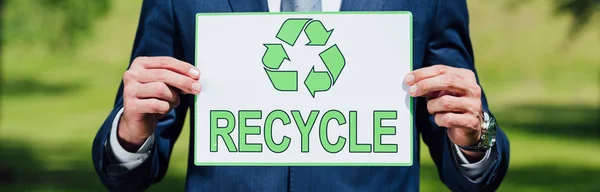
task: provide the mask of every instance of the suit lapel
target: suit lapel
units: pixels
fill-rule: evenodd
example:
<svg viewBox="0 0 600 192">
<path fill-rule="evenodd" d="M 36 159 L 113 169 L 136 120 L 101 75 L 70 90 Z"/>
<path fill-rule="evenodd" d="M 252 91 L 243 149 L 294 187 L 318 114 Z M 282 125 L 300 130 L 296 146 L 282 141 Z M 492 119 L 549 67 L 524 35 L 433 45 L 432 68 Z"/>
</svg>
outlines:
<svg viewBox="0 0 600 192">
<path fill-rule="evenodd" d="M 384 3 L 384 0 L 342 0 L 341 11 L 381 11 Z"/>
<path fill-rule="evenodd" d="M 231 6 L 233 12 L 268 12 L 268 7 L 267 0 L 229 0 L 229 2 Z"/>
</svg>

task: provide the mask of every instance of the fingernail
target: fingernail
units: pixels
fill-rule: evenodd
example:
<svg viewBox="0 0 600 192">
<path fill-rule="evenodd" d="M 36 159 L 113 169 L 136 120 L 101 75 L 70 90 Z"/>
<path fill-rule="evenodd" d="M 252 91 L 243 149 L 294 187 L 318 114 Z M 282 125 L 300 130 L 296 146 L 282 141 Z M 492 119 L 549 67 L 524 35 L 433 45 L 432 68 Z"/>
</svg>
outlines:
<svg viewBox="0 0 600 192">
<path fill-rule="evenodd" d="M 416 85 L 412 85 L 410 88 L 410 90 L 409 90 L 411 94 L 415 94 L 417 90 L 417 86 Z"/>
<path fill-rule="evenodd" d="M 192 77 L 199 77 L 200 73 L 198 69 L 195 68 L 191 68 L 189 72 Z"/>
<path fill-rule="evenodd" d="M 414 82 L 414 75 L 410 74 L 408 74 L 407 76 L 406 74 L 404 81 L 405 79 L 405 83 L 407 83 L 407 84 L 412 82 L 413 80 Z"/>
<path fill-rule="evenodd" d="M 195 93 L 199 93 L 201 89 L 201 86 L 199 82 L 196 82 L 192 84 L 192 89 Z"/>
</svg>

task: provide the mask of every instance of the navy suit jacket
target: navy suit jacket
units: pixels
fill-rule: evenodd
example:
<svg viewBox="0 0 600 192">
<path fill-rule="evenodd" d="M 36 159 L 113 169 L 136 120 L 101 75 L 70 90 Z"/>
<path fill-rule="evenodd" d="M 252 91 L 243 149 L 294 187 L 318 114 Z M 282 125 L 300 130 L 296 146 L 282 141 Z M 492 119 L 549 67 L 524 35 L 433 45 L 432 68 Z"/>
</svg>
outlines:
<svg viewBox="0 0 600 192">
<path fill-rule="evenodd" d="M 493 162 L 481 179 L 474 182 L 460 173 L 445 128 L 438 127 L 426 108 L 426 101 L 422 98 L 415 98 L 414 103 L 414 164 L 408 167 L 286 167 L 282 166 L 270 167 L 194 166 L 193 155 L 189 155 L 188 162 L 186 190 L 191 191 L 339 191 L 347 192 L 356 191 L 419 191 L 419 163 L 420 134 L 430 150 L 430 154 L 436 165 L 440 179 L 453 191 L 493 191 L 498 187 L 507 172 L 509 160 L 509 142 L 502 130 L 498 130 L 496 144 L 492 149 Z M 473 53 L 469 35 L 469 17 L 465 0 L 344 0 L 341 6 L 341 11 L 411 11 L 413 16 L 413 47 L 414 69 L 440 64 L 469 69 L 475 71 Z M 194 64 L 195 23 L 196 13 L 219 12 L 268 12 L 267 0 L 144 0 L 142 7 L 141 14 L 131 57 L 146 56 L 169 56 Z M 111 190 L 136 191 L 146 189 L 152 184 L 160 181 L 166 173 L 173 147 L 182 129 L 188 108 L 192 109 L 193 95 L 182 95 L 181 105 L 172 111 L 160 121 L 155 133 L 155 142 L 149 158 L 137 168 L 120 175 L 109 174 L 105 144 L 108 140 L 112 123 L 119 109 L 123 107 L 123 83 L 120 85 L 113 109 L 97 133 L 92 148 L 93 163 L 99 177 L 104 185 Z M 193 154 L 194 130 L 190 128 L 190 139 L 189 154 Z M 485 109 L 489 110 L 484 94 L 482 101 Z M 192 126 L 195 118 L 190 118 Z"/>
</svg>

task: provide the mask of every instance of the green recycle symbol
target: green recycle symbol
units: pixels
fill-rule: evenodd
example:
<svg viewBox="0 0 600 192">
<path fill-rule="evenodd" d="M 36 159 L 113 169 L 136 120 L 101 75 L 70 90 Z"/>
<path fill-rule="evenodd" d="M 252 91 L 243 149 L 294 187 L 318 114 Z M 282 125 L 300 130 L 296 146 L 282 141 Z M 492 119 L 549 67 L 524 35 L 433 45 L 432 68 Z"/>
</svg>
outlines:
<svg viewBox="0 0 600 192">
<path fill-rule="evenodd" d="M 338 79 L 345 65 L 345 59 L 341 52 L 336 44 L 334 44 L 320 53 L 320 58 L 326 67 L 328 71 L 315 71 L 314 65 L 308 75 L 304 80 L 304 84 L 314 99 L 316 92 L 328 91 L 335 83 Z M 282 25 L 277 34 L 276 38 L 293 47 L 303 30 L 310 41 L 305 46 L 325 46 L 334 29 L 327 30 L 321 21 L 309 19 L 292 18 L 286 20 Z M 292 71 L 278 70 L 285 60 L 291 61 L 286 52 L 282 44 L 263 44 L 267 48 L 263 56 L 262 61 L 265 70 L 274 88 L 280 91 L 298 91 L 298 71 Z"/>
</svg>

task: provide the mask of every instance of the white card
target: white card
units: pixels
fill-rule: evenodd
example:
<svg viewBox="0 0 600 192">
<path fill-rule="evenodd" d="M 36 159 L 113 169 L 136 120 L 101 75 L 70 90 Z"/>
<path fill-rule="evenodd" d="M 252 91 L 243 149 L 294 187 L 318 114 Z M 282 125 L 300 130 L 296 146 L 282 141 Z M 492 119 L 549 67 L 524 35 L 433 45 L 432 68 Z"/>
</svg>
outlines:
<svg viewBox="0 0 600 192">
<path fill-rule="evenodd" d="M 195 165 L 289 166 L 412 166 L 413 152 L 413 130 L 412 101 L 403 82 L 403 77 L 412 70 L 412 15 L 408 12 L 328 12 L 322 13 L 248 13 L 198 14 L 196 29 L 196 65 L 201 71 L 202 92 L 196 96 L 195 109 Z"/>
</svg>

